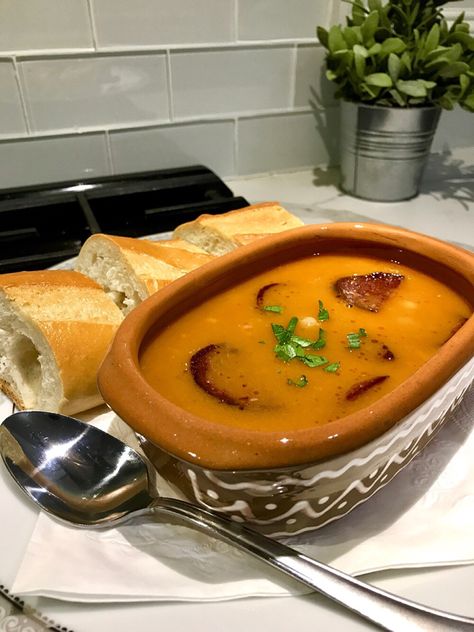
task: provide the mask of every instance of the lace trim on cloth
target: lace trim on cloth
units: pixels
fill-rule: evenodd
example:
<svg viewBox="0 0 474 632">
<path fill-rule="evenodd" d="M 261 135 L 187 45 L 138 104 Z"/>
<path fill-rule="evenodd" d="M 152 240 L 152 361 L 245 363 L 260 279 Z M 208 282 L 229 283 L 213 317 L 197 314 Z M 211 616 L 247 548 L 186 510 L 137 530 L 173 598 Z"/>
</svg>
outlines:
<svg viewBox="0 0 474 632">
<path fill-rule="evenodd" d="M 47 631 L 56 632 L 73 632 L 68 628 L 60 625 L 43 615 L 33 607 L 11 593 L 4 585 L 0 583 L 0 630 L 4 630 L 10 632 L 43 632 Z"/>
</svg>

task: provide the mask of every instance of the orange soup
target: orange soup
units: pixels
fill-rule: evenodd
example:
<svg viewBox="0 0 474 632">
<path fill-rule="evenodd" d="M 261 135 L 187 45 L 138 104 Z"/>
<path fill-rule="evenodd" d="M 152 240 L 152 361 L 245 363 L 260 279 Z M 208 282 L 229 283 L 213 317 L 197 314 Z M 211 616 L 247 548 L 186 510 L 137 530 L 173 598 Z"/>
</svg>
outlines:
<svg viewBox="0 0 474 632">
<path fill-rule="evenodd" d="M 156 335 L 149 335 L 141 348 L 140 363 L 144 378 L 165 398 L 194 414 L 220 424 L 249 429 L 270 431 L 308 428 L 327 423 L 368 406 L 403 382 L 436 353 L 471 314 L 471 308 L 465 299 L 440 281 L 421 271 L 395 261 L 342 253 L 316 255 L 281 265 L 257 275 L 199 304 Z"/>
</svg>

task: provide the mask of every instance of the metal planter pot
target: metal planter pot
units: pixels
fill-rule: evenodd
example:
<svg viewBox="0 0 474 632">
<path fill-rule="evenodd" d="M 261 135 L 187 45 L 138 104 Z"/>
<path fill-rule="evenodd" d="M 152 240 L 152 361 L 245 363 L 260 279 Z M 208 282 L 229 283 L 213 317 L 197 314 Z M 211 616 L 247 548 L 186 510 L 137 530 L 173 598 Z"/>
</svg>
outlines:
<svg viewBox="0 0 474 632">
<path fill-rule="evenodd" d="M 393 107 L 373 106 L 354 102 L 342 101 L 341 106 L 341 188 L 347 193 L 364 199 L 378 201 L 398 201 L 415 197 L 418 193 L 423 172 L 440 115 L 441 109 L 435 106 L 401 109 Z"/>
</svg>

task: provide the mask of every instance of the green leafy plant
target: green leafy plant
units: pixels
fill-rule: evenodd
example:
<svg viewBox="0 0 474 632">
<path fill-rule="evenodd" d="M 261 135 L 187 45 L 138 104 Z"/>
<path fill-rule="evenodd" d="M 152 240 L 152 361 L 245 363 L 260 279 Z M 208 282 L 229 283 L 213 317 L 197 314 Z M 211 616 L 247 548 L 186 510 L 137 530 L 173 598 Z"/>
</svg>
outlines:
<svg viewBox="0 0 474 632">
<path fill-rule="evenodd" d="M 474 113 L 474 39 L 469 32 L 469 25 L 465 22 L 463 12 L 449 27 L 441 11 L 441 6 L 453 0 L 390 0 L 384 4 L 381 0 L 356 0 L 348 2 L 352 5 L 352 13 L 345 26 L 334 25 L 328 31 L 321 27 L 316 28 L 320 43 L 327 49 L 326 60 L 326 77 L 338 85 L 336 97 L 369 104 L 399 107 L 437 105 L 450 111 L 457 104 Z"/>
</svg>

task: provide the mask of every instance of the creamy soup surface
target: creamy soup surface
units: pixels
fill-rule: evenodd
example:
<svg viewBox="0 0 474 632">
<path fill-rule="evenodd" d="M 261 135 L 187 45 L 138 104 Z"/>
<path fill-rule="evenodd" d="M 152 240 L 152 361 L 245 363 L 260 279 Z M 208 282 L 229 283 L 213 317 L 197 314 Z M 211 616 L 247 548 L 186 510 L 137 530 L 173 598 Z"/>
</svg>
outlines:
<svg viewBox="0 0 474 632">
<path fill-rule="evenodd" d="M 285 264 L 258 275 L 200 304 L 161 331 L 146 340 L 140 354 L 140 364 L 145 379 L 165 398 L 196 415 L 220 424 L 267 431 L 314 427 L 345 416 L 369 405 L 404 381 L 440 349 L 453 333 L 472 312 L 466 300 L 441 282 L 419 271 L 398 263 L 366 256 L 343 254 L 321 254 Z M 334 285 L 344 276 L 381 274 L 403 276 L 376 311 L 348 303 L 347 297 L 338 295 Z"/>
</svg>

